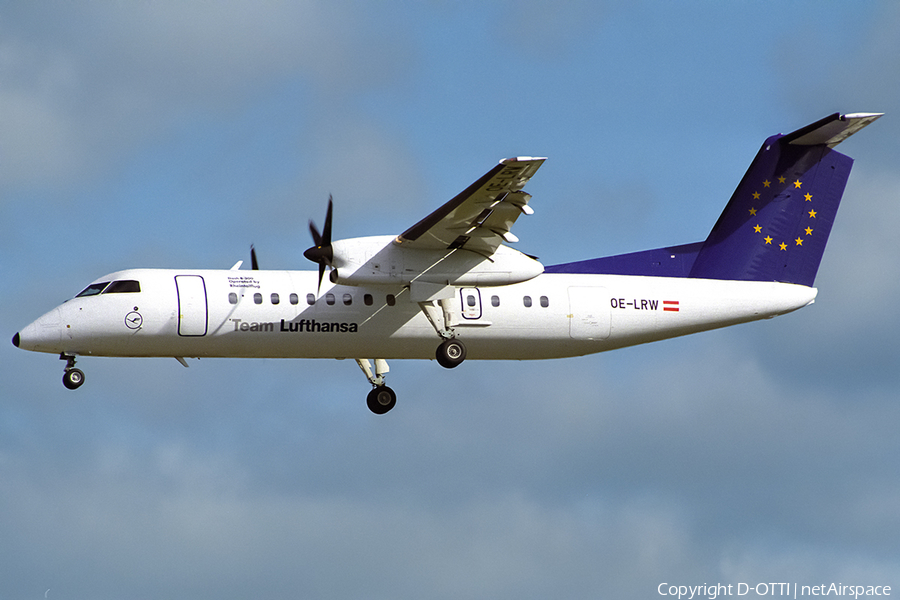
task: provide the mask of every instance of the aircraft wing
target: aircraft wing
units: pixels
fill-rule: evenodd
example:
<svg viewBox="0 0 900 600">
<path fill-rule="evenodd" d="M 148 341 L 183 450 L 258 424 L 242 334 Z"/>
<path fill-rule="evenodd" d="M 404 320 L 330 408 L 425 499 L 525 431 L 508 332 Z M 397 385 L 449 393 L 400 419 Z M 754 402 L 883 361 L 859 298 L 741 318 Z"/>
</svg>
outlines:
<svg viewBox="0 0 900 600">
<path fill-rule="evenodd" d="M 499 164 L 451 200 L 396 238 L 395 243 L 407 248 L 453 250 L 463 248 L 488 256 L 494 253 L 503 241 L 514 242 L 519 240 L 509 231 L 520 214 L 532 214 L 533 210 L 527 205 L 531 196 L 522 190 L 525 184 L 543 163 L 546 158 L 518 157 L 501 160 Z"/>
</svg>

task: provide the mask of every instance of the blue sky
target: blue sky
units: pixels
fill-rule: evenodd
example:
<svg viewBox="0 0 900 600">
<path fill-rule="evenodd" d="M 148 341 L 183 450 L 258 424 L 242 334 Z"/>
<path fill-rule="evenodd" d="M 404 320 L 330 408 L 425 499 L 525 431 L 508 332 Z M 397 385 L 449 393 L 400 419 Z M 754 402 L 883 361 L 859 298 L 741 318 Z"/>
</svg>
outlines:
<svg viewBox="0 0 900 600">
<path fill-rule="evenodd" d="M 0 428 L 0 596 L 64 598 L 242 598 L 252 596 L 344 598 L 648 598 L 659 585 L 785 581 L 807 585 L 834 582 L 900 587 L 900 480 L 897 475 L 900 384 L 897 255 L 900 250 L 900 109 L 900 10 L 895 3 L 631 2 L 309 2 L 292 3 L 11 3 L 0 6 L 0 275 L 5 283 L 0 321 L 8 336 L 105 273 L 129 267 L 228 268 L 256 246 L 263 268 L 307 269 L 308 218 L 321 222 L 329 193 L 334 195 L 336 237 L 400 233 L 509 155 L 550 157 L 528 186 L 536 213 L 517 222 L 518 248 L 551 264 L 704 239 L 765 137 L 798 128 L 833 112 L 886 112 L 886 116 L 839 147 L 856 161 L 817 281 L 817 303 L 783 318 L 590 357 L 547 362 L 469 363 L 447 372 L 431 361 L 394 361 L 390 376 L 399 404 L 387 417 L 375 418 L 363 405 L 367 384 L 352 361 L 202 360 L 185 369 L 172 359 L 83 359 L 88 383 L 74 394 L 61 386 L 62 363 L 53 356 L 2 349 Z"/>
</svg>

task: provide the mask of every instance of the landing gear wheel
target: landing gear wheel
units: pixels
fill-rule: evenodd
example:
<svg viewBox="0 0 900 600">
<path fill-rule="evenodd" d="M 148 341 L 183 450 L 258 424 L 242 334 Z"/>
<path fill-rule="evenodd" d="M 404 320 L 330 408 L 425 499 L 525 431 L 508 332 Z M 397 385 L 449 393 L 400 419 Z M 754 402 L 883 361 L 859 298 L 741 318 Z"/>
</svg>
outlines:
<svg viewBox="0 0 900 600">
<path fill-rule="evenodd" d="M 75 390 L 83 384 L 85 379 L 84 373 L 80 369 L 74 368 L 65 370 L 63 378 L 63 383 L 66 388 L 71 390 Z"/>
<path fill-rule="evenodd" d="M 454 338 L 445 340 L 438 347 L 436 353 L 436 359 L 440 365 L 448 369 L 455 368 L 465 360 L 466 356 L 466 346 L 459 340 Z"/>
<path fill-rule="evenodd" d="M 367 404 L 369 409 L 374 413 L 379 415 L 384 414 L 391 410 L 396 405 L 396 394 L 391 388 L 381 385 L 374 388 L 367 396 Z"/>
</svg>

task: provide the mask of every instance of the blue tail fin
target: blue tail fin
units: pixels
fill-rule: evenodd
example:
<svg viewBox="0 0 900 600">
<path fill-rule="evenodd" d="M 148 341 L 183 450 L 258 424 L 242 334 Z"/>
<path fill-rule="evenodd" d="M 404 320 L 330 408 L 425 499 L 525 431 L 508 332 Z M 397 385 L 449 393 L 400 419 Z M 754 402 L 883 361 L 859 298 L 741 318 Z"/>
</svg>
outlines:
<svg viewBox="0 0 900 600">
<path fill-rule="evenodd" d="M 831 148 L 882 115 L 878 114 L 835 114 L 787 135 L 772 136 L 764 143 L 696 257 L 689 275 L 694 278 L 788 282 L 812 286 L 853 163 L 852 159 Z"/>
<path fill-rule="evenodd" d="M 853 162 L 850 158 L 833 150 L 834 146 L 881 116 L 873 113 L 844 115 L 834 114 L 790 134 L 773 136 L 766 140 L 705 241 L 546 267 L 545 273 L 582 273 L 786 282 L 812 286 Z"/>
</svg>

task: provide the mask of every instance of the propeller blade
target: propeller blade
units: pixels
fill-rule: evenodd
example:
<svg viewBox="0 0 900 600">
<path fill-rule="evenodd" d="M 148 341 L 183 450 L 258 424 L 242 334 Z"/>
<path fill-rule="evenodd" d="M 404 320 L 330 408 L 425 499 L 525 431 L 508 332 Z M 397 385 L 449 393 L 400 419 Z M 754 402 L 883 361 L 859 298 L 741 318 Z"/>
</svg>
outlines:
<svg viewBox="0 0 900 600">
<path fill-rule="evenodd" d="M 332 241 L 332 224 L 333 202 L 332 194 L 329 194 L 329 199 L 323 231 L 323 245 L 330 246 Z"/>
<path fill-rule="evenodd" d="M 321 247 L 323 244 L 323 238 L 316 227 L 313 221 L 311 219 L 309 222 L 309 229 L 315 245 L 317 247 Z"/>
<path fill-rule="evenodd" d="M 318 279 L 317 296 L 320 291 L 322 282 L 324 277 L 325 271 L 326 266 L 324 262 L 320 262 L 318 272 Z"/>
<path fill-rule="evenodd" d="M 325 271 L 327 266 L 333 266 L 332 228 L 333 206 L 333 198 L 329 194 L 329 198 L 323 230 L 320 232 L 311 219 L 309 222 L 309 229 L 315 245 L 303 252 L 304 256 L 309 260 L 318 264 L 319 291 L 321 288 L 321 284 L 324 278 Z"/>
<path fill-rule="evenodd" d="M 251 243 L 251 251 L 250 249 L 251 257 L 251 269 L 254 270 L 259 270 L 258 262 L 257 257 L 254 246 Z"/>
</svg>

